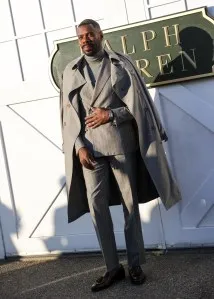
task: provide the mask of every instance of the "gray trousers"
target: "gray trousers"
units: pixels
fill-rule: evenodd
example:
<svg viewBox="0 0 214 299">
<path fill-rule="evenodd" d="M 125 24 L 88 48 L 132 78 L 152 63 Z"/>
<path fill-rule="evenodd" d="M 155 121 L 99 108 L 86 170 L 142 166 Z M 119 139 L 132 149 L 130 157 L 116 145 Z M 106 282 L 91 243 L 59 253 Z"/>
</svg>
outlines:
<svg viewBox="0 0 214 299">
<path fill-rule="evenodd" d="M 92 219 L 103 255 L 108 272 L 118 266 L 119 262 L 113 228 L 112 220 L 109 208 L 109 198 L 111 192 L 109 184 L 109 179 L 110 171 L 112 170 L 123 198 L 122 202 L 125 221 L 125 225 L 124 229 L 127 251 L 128 263 L 130 267 L 139 265 L 145 262 L 144 247 L 138 203 L 136 183 L 136 157 L 135 152 L 128 154 L 95 158 L 96 161 L 94 170 L 89 170 L 83 167 L 83 173 L 86 185 L 89 207 Z"/>
</svg>

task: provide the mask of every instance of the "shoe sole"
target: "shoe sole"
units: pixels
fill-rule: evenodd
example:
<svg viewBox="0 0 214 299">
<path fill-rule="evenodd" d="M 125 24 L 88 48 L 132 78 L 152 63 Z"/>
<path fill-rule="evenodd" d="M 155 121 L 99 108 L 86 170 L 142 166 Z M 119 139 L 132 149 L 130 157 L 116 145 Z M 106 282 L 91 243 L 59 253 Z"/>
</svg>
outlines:
<svg viewBox="0 0 214 299">
<path fill-rule="evenodd" d="M 135 281 L 130 278 L 131 283 L 135 285 L 139 285 L 143 284 L 146 280 L 146 277 L 143 278 L 143 279 L 139 281 Z"/>
<path fill-rule="evenodd" d="M 96 289 L 91 289 L 92 292 L 99 292 L 100 291 L 108 288 L 114 284 L 124 279 L 125 279 L 126 275 L 125 277 L 125 273 L 123 277 L 121 277 L 115 278 L 110 285 L 101 287 L 102 288 Z"/>
</svg>

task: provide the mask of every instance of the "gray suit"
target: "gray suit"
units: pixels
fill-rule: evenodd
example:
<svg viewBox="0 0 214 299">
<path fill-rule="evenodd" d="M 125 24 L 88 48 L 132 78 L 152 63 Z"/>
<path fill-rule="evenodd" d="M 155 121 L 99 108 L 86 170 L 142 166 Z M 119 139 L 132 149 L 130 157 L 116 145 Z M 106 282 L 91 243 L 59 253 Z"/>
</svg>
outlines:
<svg viewBox="0 0 214 299">
<path fill-rule="evenodd" d="M 139 265 L 144 262 L 144 248 L 138 204 L 136 169 L 136 157 L 135 153 L 138 148 L 138 140 L 136 136 L 136 129 L 133 117 L 123 103 L 112 89 L 111 79 L 110 62 L 107 56 L 103 60 L 98 78 L 94 89 L 91 83 L 86 64 L 82 64 L 82 73 L 87 83 L 80 89 L 79 96 L 78 109 L 81 125 L 81 132 L 75 143 L 76 151 L 82 146 L 86 146 L 93 154 L 96 162 L 94 170 L 89 170 L 83 167 L 83 173 L 86 186 L 89 208 L 108 271 L 118 266 L 118 259 L 112 221 L 109 209 L 109 199 L 111 196 L 110 181 L 110 173 L 114 173 L 113 174 L 122 197 L 122 202 L 125 220 L 125 235 L 129 266 Z M 110 122 L 100 126 L 95 129 L 86 129 L 84 119 L 90 112 L 90 107 L 95 107 L 110 108 L 114 112 L 115 118 L 114 122 Z"/>
<path fill-rule="evenodd" d="M 81 139 L 78 139 L 75 145 L 77 150 L 85 144 L 91 151 L 94 155 L 96 157 L 115 155 L 122 154 L 135 151 L 138 146 L 134 124 L 133 116 L 128 111 L 123 103 L 112 89 L 110 74 L 110 62 L 108 58 L 104 57 L 95 87 L 92 86 L 87 69 L 87 66 L 83 64 L 83 74 L 87 82 L 80 91 L 79 102 L 79 112 L 81 124 Z M 109 108 L 114 112 L 115 120 L 113 123 L 107 123 L 95 129 L 85 129 L 84 120 L 85 116 L 90 115 L 90 110 L 92 106 L 96 107 Z"/>
</svg>

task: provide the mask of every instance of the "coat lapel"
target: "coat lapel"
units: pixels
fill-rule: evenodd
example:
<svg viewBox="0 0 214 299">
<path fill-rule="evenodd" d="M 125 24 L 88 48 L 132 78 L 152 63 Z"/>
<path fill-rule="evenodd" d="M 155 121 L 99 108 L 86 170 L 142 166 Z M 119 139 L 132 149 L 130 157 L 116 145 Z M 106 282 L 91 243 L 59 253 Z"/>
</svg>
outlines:
<svg viewBox="0 0 214 299">
<path fill-rule="evenodd" d="M 72 80 L 69 80 L 68 85 L 68 90 L 71 92 L 79 88 L 85 84 L 86 82 L 86 81 L 80 72 L 79 69 L 76 69 L 74 73 L 72 72 L 71 76 Z"/>
<path fill-rule="evenodd" d="M 111 51 L 106 51 L 111 61 L 110 68 L 111 66 L 111 78 L 112 88 L 114 89 L 118 89 L 116 88 L 119 82 L 123 79 L 124 79 L 125 75 L 127 75 L 127 73 L 124 67 L 124 63 L 120 59 L 116 53 Z"/>
<path fill-rule="evenodd" d="M 125 69 L 124 71 L 122 63 L 115 63 L 111 65 L 111 79 L 113 90 L 117 85 L 124 77 Z"/>
<path fill-rule="evenodd" d="M 84 85 L 86 82 L 86 81 L 80 71 L 79 72 L 80 66 L 83 60 L 83 55 L 68 65 L 68 67 L 66 71 L 67 72 L 66 77 L 67 80 L 64 79 L 63 84 L 64 85 L 66 86 L 66 90 L 70 93 Z"/>
</svg>

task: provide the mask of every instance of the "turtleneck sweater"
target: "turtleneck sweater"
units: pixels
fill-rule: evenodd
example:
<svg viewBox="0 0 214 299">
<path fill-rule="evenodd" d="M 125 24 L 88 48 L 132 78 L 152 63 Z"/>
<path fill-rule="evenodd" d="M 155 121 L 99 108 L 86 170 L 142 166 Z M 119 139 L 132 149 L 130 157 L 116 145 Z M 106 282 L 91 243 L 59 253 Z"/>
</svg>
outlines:
<svg viewBox="0 0 214 299">
<path fill-rule="evenodd" d="M 93 56 L 89 56 L 85 55 L 84 57 L 87 63 L 88 71 L 91 81 L 93 86 L 95 86 L 96 81 L 99 73 L 102 61 L 105 55 L 105 53 L 103 49 L 100 50 L 100 51 Z"/>
</svg>

